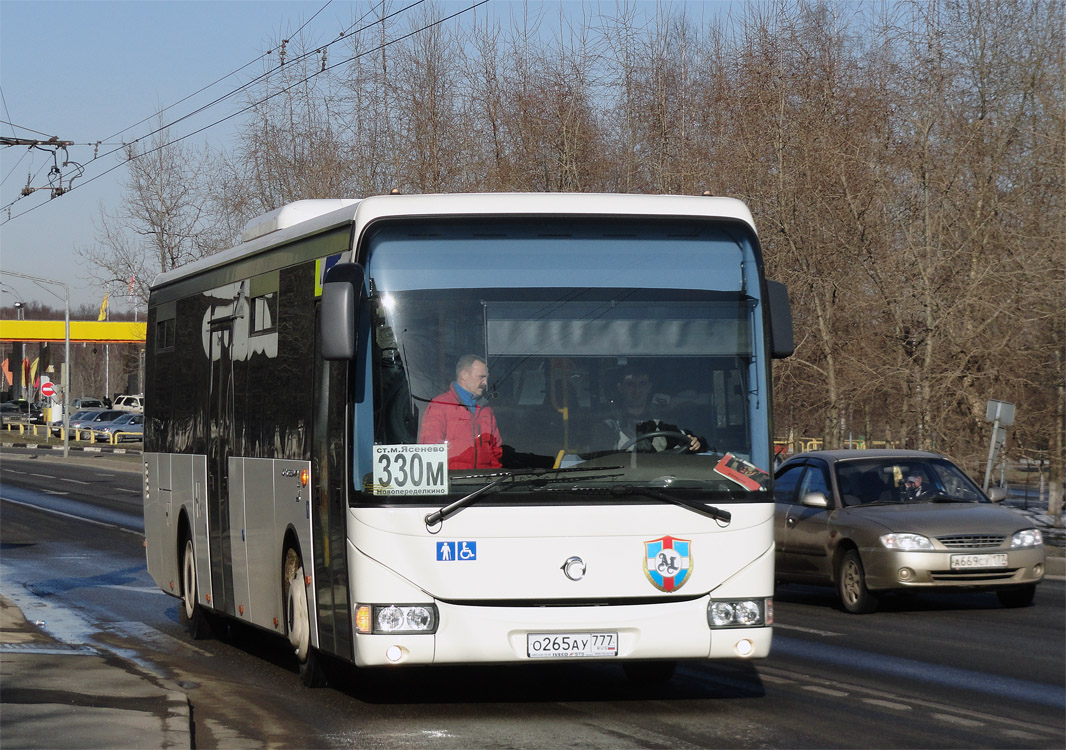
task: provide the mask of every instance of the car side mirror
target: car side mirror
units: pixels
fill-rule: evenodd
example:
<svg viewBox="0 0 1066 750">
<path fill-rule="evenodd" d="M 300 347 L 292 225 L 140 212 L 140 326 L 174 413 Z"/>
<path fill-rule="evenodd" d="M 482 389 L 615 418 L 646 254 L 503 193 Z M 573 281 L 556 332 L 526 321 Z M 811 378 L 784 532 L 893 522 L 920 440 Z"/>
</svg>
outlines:
<svg viewBox="0 0 1066 750">
<path fill-rule="evenodd" d="M 362 265 L 351 263 L 337 263 L 326 272 L 323 285 L 319 325 L 319 332 L 322 356 L 327 360 L 350 360 L 355 358 L 358 348 L 357 337 L 360 307 L 365 295 L 364 285 L 365 273 Z"/>
<path fill-rule="evenodd" d="M 991 487 L 987 494 L 990 501 L 994 503 L 998 503 L 1003 501 L 1007 498 L 1008 494 L 1006 489 L 1001 487 Z"/>
<path fill-rule="evenodd" d="M 829 504 L 828 499 L 824 493 L 820 492 L 809 492 L 802 497 L 802 505 L 809 507 L 823 508 L 827 508 Z"/>
</svg>

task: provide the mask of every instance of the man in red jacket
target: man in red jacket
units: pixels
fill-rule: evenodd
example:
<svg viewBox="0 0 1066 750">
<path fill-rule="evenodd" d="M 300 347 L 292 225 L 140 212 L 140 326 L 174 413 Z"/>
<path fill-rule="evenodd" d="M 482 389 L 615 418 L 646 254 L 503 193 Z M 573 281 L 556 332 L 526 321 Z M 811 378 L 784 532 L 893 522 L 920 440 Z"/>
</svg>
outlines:
<svg viewBox="0 0 1066 750">
<path fill-rule="evenodd" d="M 421 444 L 448 443 L 448 469 L 496 468 L 501 466 L 502 444 L 495 417 L 490 407 L 477 405 L 477 401 L 484 393 L 487 386 L 488 370 L 485 360 L 469 353 L 460 358 L 456 366 L 456 379 L 449 389 L 432 400 L 429 404 L 422 419 L 418 439 Z"/>
</svg>

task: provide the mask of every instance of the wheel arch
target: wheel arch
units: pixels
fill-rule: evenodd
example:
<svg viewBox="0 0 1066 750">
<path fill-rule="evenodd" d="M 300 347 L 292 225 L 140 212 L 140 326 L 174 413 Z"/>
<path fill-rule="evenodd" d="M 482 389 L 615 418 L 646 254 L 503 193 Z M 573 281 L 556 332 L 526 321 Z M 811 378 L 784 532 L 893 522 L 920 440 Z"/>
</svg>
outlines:
<svg viewBox="0 0 1066 750">
<path fill-rule="evenodd" d="M 841 537 L 836 543 L 831 552 L 831 557 L 832 563 L 830 567 L 830 578 L 833 585 L 837 584 L 840 565 L 843 558 L 849 551 L 854 550 L 858 552 L 858 545 L 851 539 L 847 537 Z"/>
</svg>

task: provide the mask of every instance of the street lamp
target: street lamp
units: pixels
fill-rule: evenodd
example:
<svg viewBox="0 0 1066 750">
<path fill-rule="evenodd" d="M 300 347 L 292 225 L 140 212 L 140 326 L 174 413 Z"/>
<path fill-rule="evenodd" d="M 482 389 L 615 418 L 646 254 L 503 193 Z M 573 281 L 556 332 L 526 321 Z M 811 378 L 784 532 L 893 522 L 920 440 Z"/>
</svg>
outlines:
<svg viewBox="0 0 1066 750">
<path fill-rule="evenodd" d="M 62 286 L 64 290 L 65 314 L 65 344 L 63 388 L 63 433 L 64 437 L 63 454 L 65 458 L 69 456 L 69 414 L 70 397 L 69 380 L 71 375 L 70 368 L 70 298 L 69 287 L 66 283 L 56 280 L 8 271 L 0 270 L 0 274 L 6 274 L 40 283 Z M 46 290 L 55 296 L 60 296 L 51 290 Z M 19 306 L 20 311 L 23 306 Z"/>
<path fill-rule="evenodd" d="M 13 303 L 16 310 L 16 320 L 24 320 L 24 311 L 25 305 L 22 301 Z"/>
</svg>

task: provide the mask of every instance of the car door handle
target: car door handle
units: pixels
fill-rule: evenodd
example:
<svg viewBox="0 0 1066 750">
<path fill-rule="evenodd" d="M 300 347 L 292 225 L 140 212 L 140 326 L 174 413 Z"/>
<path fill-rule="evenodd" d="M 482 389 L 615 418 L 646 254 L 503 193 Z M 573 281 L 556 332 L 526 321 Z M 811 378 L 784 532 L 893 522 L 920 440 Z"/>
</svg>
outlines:
<svg viewBox="0 0 1066 750">
<path fill-rule="evenodd" d="M 796 519 L 792 517 L 788 517 L 786 521 L 786 525 L 790 527 L 794 526 L 796 523 Z"/>
</svg>

